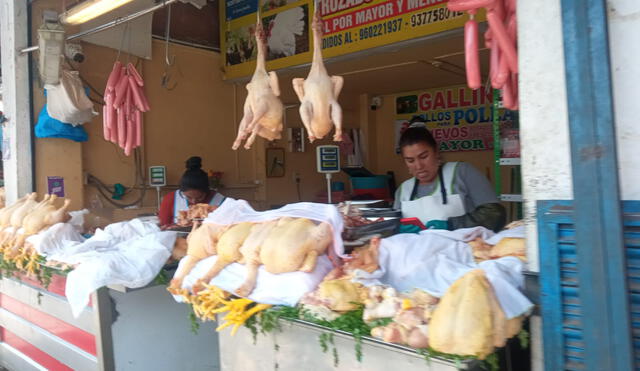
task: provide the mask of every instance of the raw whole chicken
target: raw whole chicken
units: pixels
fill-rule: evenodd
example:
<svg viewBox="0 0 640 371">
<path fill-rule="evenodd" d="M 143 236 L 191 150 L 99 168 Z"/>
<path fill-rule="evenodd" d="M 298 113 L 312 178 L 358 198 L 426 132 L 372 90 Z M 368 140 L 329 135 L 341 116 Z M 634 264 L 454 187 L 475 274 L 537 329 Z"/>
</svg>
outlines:
<svg viewBox="0 0 640 371">
<path fill-rule="evenodd" d="M 494 351 L 494 347 L 500 347 L 505 345 L 507 339 L 518 333 L 520 329 L 522 318 L 518 317 L 507 320 L 493 292 L 493 288 L 488 281 L 483 270 L 477 269 L 469 272 L 459 279 L 449 288 L 436 308 L 429 324 L 429 346 L 438 351 L 451 354 L 476 356 L 481 360 Z"/>
<path fill-rule="evenodd" d="M 199 225 L 195 223 L 192 230 L 187 239 L 187 255 L 172 279 L 168 290 L 174 294 L 178 294 L 184 279 L 199 261 L 209 256 L 216 254 L 217 244 L 220 237 L 227 227 L 221 225 L 206 223 Z"/>
<path fill-rule="evenodd" d="M 26 195 L 15 202 L 15 203 L 0 210 L 0 228 L 4 228 L 10 226 L 10 219 L 12 214 L 16 209 L 20 207 L 35 193 L 30 194 Z M 33 196 L 36 197 L 38 196 Z"/>
<path fill-rule="evenodd" d="M 331 226 L 327 223 L 316 224 L 307 218 L 297 218 L 290 221 L 284 220 L 279 221 L 278 225 L 272 230 L 263 244 L 260 253 L 260 260 L 268 272 L 276 274 L 298 271 L 309 272 L 314 271 L 318 256 L 324 253 L 333 240 Z"/>
<path fill-rule="evenodd" d="M 222 234 L 219 239 L 216 246 L 217 254 L 217 259 L 215 263 L 199 281 L 197 287 L 193 289 L 194 293 L 203 288 L 202 282 L 208 284 L 212 278 L 216 277 L 225 267 L 232 263 L 239 261 L 242 256 L 240 252 L 240 248 L 252 229 L 253 223 L 247 222 L 242 222 L 231 227 Z"/>
<path fill-rule="evenodd" d="M 67 211 L 72 200 L 66 199 L 62 207 L 58 208 L 55 205 L 56 195 L 52 195 L 48 198 L 45 194 L 45 198 L 28 214 L 24 218 L 22 224 L 23 231 L 16 238 L 12 245 L 12 251 L 16 251 L 23 247 L 27 237 L 34 235 L 47 228 L 55 224 L 66 222 L 71 218 Z"/>
<path fill-rule="evenodd" d="M 323 22 L 316 8 L 312 24 L 314 49 L 311 69 L 306 79 L 296 78 L 292 80 L 293 88 L 301 103 L 299 110 L 303 124 L 308 132 L 308 137 L 311 143 L 316 139 L 321 139 L 330 132 L 331 128 L 335 125 L 334 141 L 342 141 L 342 110 L 337 100 L 343 86 L 344 81 L 341 76 L 329 76 L 323 62 L 322 53 L 322 46 Z"/>
<path fill-rule="evenodd" d="M 276 57 L 281 55 L 288 56 L 296 55 L 296 35 L 299 36 L 303 34 L 305 25 L 304 20 L 304 11 L 302 7 L 297 7 L 277 14 L 274 19 L 270 22 L 269 27 L 268 45 L 270 53 Z"/>
<path fill-rule="evenodd" d="M 239 250 L 242 256 L 240 263 L 245 264 L 247 271 L 247 275 L 243 284 L 234 291 L 236 295 L 245 297 L 250 295 L 254 289 L 256 284 L 258 269 L 261 264 L 260 259 L 260 252 L 262 245 L 268 236 L 278 223 L 278 220 L 255 224 L 252 228 L 250 233 Z"/>
<path fill-rule="evenodd" d="M 235 151 L 246 138 L 245 149 L 250 149 L 257 135 L 269 140 L 280 139 L 283 126 L 283 105 L 279 98 L 280 92 L 277 75 L 274 71 L 267 73 L 266 68 L 266 36 L 261 21 L 258 15 L 255 33 L 257 48 L 256 68 L 250 82 L 246 87 L 248 94 L 245 101 L 243 117 L 239 125 L 238 134 L 232 147 Z"/>
<path fill-rule="evenodd" d="M 11 213 L 10 218 L 10 225 L 16 228 L 22 227 L 22 222 L 25 216 L 33 209 L 38 205 L 38 201 L 36 203 L 37 193 L 30 194 L 25 202 Z"/>
<path fill-rule="evenodd" d="M 0 247 L 4 246 L 7 241 L 13 237 L 13 232 L 15 228 L 10 227 L 10 222 L 12 213 L 24 204 L 29 198 L 33 193 L 32 194 L 28 194 L 23 197 L 15 202 L 15 203 L 0 210 Z"/>
</svg>

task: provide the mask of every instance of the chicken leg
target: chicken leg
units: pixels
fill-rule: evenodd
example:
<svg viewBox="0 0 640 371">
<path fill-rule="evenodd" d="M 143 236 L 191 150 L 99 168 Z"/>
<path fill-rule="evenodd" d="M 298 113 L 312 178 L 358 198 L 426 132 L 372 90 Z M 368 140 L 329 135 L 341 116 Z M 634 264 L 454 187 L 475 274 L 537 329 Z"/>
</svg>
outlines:
<svg viewBox="0 0 640 371">
<path fill-rule="evenodd" d="M 262 223 L 254 225 L 249 235 L 240 249 L 242 256 L 242 261 L 245 265 L 247 270 L 247 275 L 243 284 L 235 290 L 235 294 L 239 296 L 245 297 L 249 296 L 255 287 L 258 273 L 258 269 L 261 264 L 260 259 L 260 250 L 263 243 L 275 226 L 277 225 L 278 221 L 276 220 Z"/>
<path fill-rule="evenodd" d="M 237 262 L 242 256 L 240 252 L 240 248 L 249 234 L 254 223 L 244 222 L 235 225 L 227 230 L 219 239 L 217 245 L 217 259 L 213 266 L 209 269 L 205 275 L 199 279 L 197 284 L 192 291 L 197 292 L 204 286 L 203 283 L 207 284 L 223 270 L 227 266 L 234 262 Z"/>
</svg>

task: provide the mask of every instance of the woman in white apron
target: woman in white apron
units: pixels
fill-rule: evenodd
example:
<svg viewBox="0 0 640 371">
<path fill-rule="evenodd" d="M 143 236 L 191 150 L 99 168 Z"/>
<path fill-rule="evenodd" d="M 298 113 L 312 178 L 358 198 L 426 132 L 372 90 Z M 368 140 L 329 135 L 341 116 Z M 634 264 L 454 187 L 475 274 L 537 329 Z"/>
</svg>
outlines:
<svg viewBox="0 0 640 371">
<path fill-rule="evenodd" d="M 199 157 L 190 157 L 186 163 L 186 170 L 181 179 L 179 189 L 166 195 L 161 204 L 159 212 L 160 226 L 165 228 L 176 223 L 179 212 L 188 210 L 190 205 L 205 203 L 214 206 L 218 206 L 222 204 L 226 197 L 219 193 L 210 189 L 208 174 L 202 170 L 202 159 Z"/>
<path fill-rule="evenodd" d="M 470 164 L 462 162 L 441 163 L 436 141 L 426 127 L 422 123 L 413 125 L 402 133 L 399 144 L 404 161 L 413 177 L 403 182 L 396 192 L 394 207 L 401 210 L 404 218 L 416 217 L 428 228 L 456 230 L 454 229 L 482 226 L 496 231 L 504 227 L 506 215 L 504 207 L 500 204 L 489 181 L 476 169 Z"/>
</svg>

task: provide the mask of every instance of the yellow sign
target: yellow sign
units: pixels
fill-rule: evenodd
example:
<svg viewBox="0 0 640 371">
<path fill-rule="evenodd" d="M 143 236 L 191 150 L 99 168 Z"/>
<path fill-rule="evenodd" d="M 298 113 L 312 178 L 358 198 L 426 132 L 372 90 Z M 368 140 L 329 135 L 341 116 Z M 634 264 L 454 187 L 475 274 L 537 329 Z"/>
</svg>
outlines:
<svg viewBox="0 0 640 371">
<path fill-rule="evenodd" d="M 323 57 L 328 58 L 429 35 L 462 27 L 468 16 L 461 12 L 452 12 L 447 9 L 447 0 L 317 0 L 317 5 L 324 22 L 323 49 Z M 225 78 L 236 78 L 251 75 L 255 67 L 256 48 L 253 33 L 255 28 L 257 8 L 260 7 L 260 17 L 267 34 L 268 46 L 267 69 L 274 70 L 311 62 L 312 42 L 309 25 L 314 9 L 314 3 L 310 0 L 304 0 L 289 3 L 285 0 L 241 0 L 226 0 L 220 2 L 221 24 L 221 47 L 223 54 Z"/>
<path fill-rule="evenodd" d="M 438 143 L 439 151 L 479 151 L 493 149 L 493 89 L 482 87 L 476 90 L 472 90 L 465 85 L 458 85 L 421 91 L 417 91 L 400 94 L 395 97 L 396 113 L 395 121 L 396 143 L 405 129 L 416 123 L 423 123 L 431 132 Z M 501 130 L 514 128 L 517 113 L 500 108 L 497 112 Z M 396 144 L 396 152 L 400 153 L 399 148 Z"/>
</svg>

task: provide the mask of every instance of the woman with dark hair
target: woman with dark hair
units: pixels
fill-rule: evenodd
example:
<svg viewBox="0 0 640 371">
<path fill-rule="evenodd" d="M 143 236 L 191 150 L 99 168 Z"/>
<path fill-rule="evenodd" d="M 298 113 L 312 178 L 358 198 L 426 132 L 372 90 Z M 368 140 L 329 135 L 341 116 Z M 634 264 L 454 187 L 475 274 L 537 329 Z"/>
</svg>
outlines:
<svg viewBox="0 0 640 371">
<path fill-rule="evenodd" d="M 394 208 L 402 210 L 403 217 L 417 217 L 428 228 L 453 230 L 461 228 L 480 226 L 496 231 L 505 225 L 506 213 L 504 207 L 500 204 L 490 183 L 479 171 L 470 164 L 463 162 L 441 162 L 436 141 L 424 124 L 414 124 L 402 133 L 399 144 L 403 159 L 413 177 L 402 183 L 395 193 Z"/>
<path fill-rule="evenodd" d="M 164 197 L 160 207 L 159 214 L 160 224 L 162 228 L 176 223 L 179 212 L 188 210 L 190 205 L 202 203 L 208 204 L 212 206 L 220 206 L 226 198 L 221 194 L 210 189 L 209 184 L 209 179 L 207 173 L 202 170 L 202 158 L 195 156 L 190 158 L 186 162 L 186 170 L 182 176 L 180 182 L 180 188 L 174 192 L 169 193 Z"/>
</svg>

